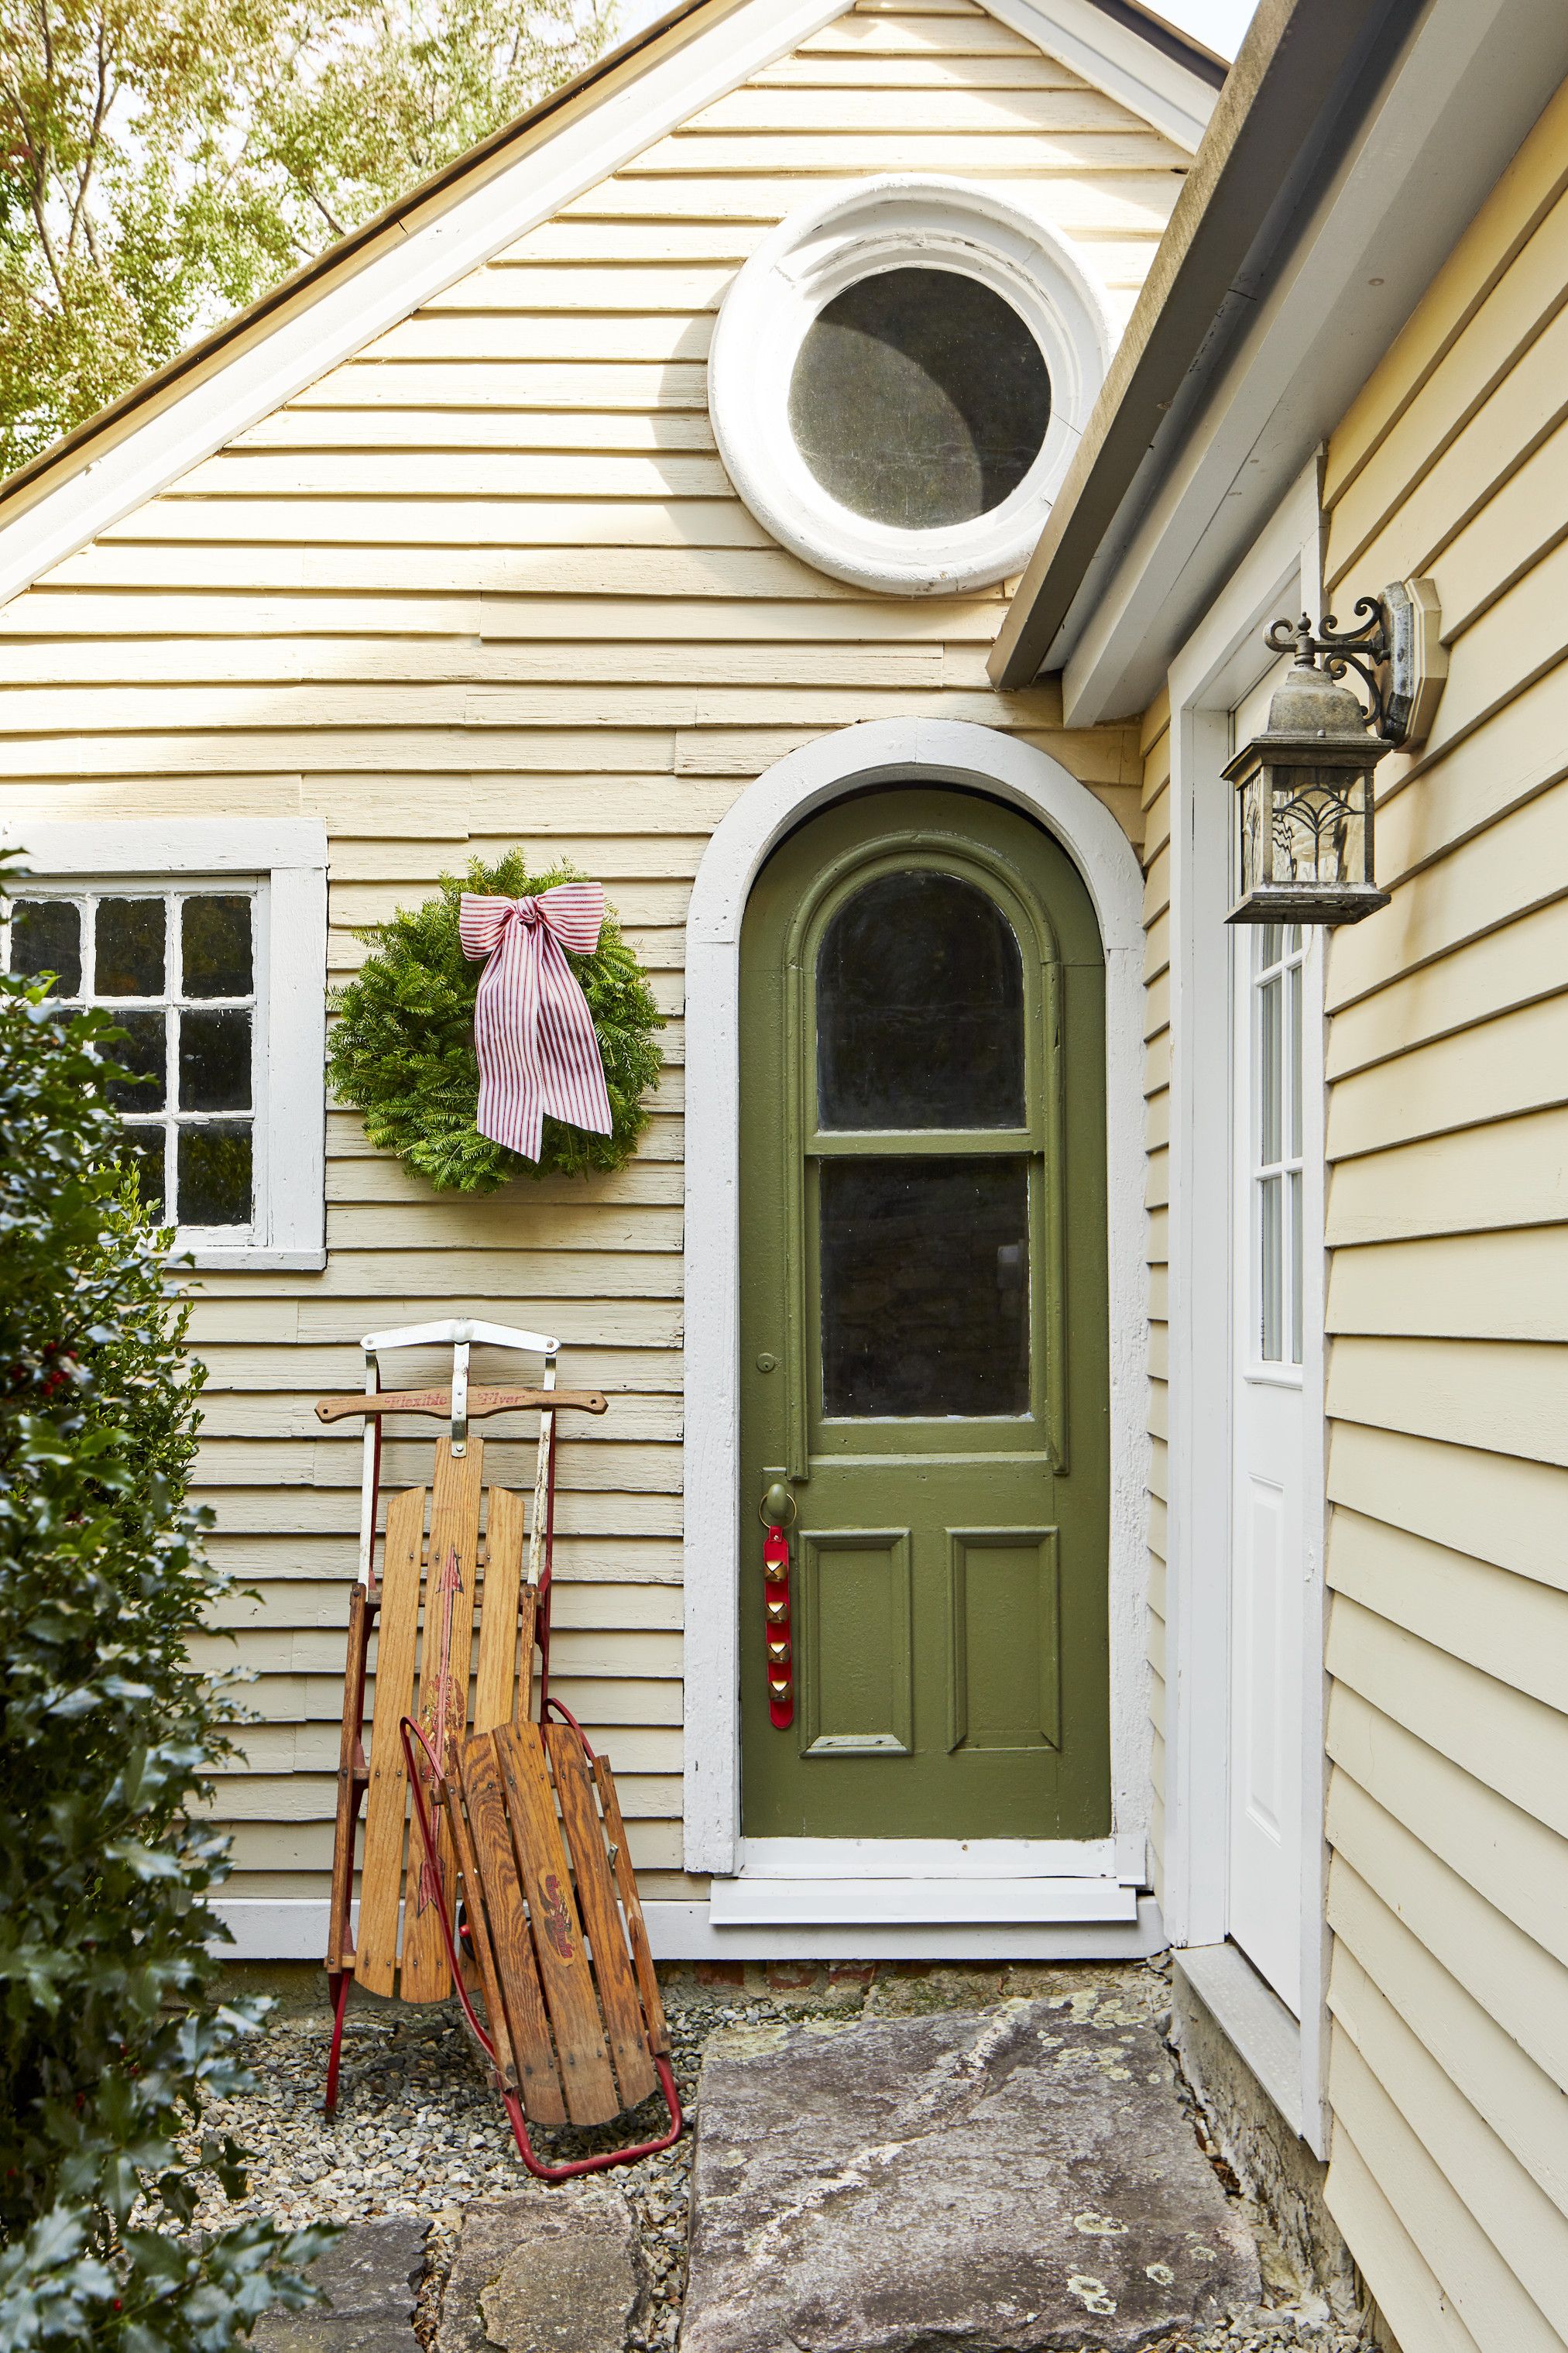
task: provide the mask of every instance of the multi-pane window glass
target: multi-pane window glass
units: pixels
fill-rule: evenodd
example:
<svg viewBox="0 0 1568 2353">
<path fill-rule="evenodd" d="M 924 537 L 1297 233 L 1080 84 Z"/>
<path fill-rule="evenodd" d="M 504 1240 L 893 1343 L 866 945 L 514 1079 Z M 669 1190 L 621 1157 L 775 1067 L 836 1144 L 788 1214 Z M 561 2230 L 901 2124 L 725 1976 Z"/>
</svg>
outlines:
<svg viewBox="0 0 1568 2353">
<path fill-rule="evenodd" d="M 13 975 L 32 978 L 53 975 L 49 994 L 67 1003 L 103 1007 L 127 1034 L 110 1051 L 129 1074 L 108 1092 L 123 1122 L 126 1151 L 138 1166 L 144 1198 L 161 1220 L 195 1230 L 249 1229 L 256 1214 L 255 1080 L 258 1007 L 255 892 L 232 889 L 171 889 L 129 884 L 21 895 L 11 905 L 6 965 Z"/>
<path fill-rule="evenodd" d="M 1043 448 L 1051 413 L 1051 386 L 1046 362 L 1029 327 L 1007 301 L 981 281 L 948 269 L 902 268 L 873 274 L 844 290 L 824 307 L 805 336 L 789 386 L 789 423 L 798 448 L 817 481 L 839 504 L 871 521 L 910 531 L 942 529 L 970 521 L 1001 505 L 1026 478 Z"/>
<path fill-rule="evenodd" d="M 1257 1280 L 1256 1330 L 1259 1359 L 1265 1363 L 1300 1365 L 1302 1359 L 1302 971 L 1306 948 L 1300 925 L 1259 925 L 1253 934 L 1252 1012 L 1255 1118 L 1252 1137 Z"/>
</svg>

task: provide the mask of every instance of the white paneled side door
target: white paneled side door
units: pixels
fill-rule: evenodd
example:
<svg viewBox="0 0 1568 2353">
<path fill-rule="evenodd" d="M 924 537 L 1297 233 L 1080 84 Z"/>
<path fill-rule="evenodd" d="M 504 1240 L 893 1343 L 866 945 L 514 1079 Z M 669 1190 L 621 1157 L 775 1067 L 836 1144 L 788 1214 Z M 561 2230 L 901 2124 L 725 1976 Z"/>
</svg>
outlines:
<svg viewBox="0 0 1568 2353">
<path fill-rule="evenodd" d="M 1301 1994 L 1302 1886 L 1302 1700 L 1309 1576 L 1304 1516 L 1307 1430 L 1302 1371 L 1304 1276 L 1310 1240 L 1306 1165 L 1322 1145 L 1303 1074 L 1303 1043 L 1319 978 L 1311 933 L 1293 925 L 1237 926 L 1233 935 L 1234 1166 L 1233 1476 L 1230 1554 L 1230 1705 L 1227 1930 L 1289 2009 L 1299 2015 Z"/>
</svg>

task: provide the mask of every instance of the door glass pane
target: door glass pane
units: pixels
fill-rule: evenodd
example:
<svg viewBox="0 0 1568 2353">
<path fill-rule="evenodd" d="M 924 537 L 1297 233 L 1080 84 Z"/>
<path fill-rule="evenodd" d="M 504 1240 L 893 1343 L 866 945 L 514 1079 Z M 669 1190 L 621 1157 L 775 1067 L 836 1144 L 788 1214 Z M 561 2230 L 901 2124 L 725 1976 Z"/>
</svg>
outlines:
<svg viewBox="0 0 1568 2353">
<path fill-rule="evenodd" d="M 47 993 L 52 997 L 75 997 L 81 988 L 81 910 L 69 901 L 45 898 L 16 901 L 11 916 L 9 966 L 11 975 L 30 980 L 47 971 L 58 976 Z"/>
<path fill-rule="evenodd" d="M 200 895 L 186 899 L 182 909 L 182 947 L 184 991 L 187 997 L 205 998 L 249 996 L 252 988 L 251 899 L 246 895 Z"/>
<path fill-rule="evenodd" d="M 1283 1241 L 1281 1214 L 1281 1177 L 1270 1175 L 1258 1185 L 1259 1231 L 1259 1354 L 1264 1362 L 1279 1362 L 1282 1356 Z"/>
<path fill-rule="evenodd" d="M 1290 1360 L 1299 1366 L 1303 1360 L 1302 1333 L 1303 1325 L 1303 1230 L 1302 1175 L 1298 1171 L 1289 1176 L 1290 1200 L 1291 1332 Z"/>
<path fill-rule="evenodd" d="M 1259 1161 L 1266 1166 L 1277 1165 L 1281 1156 L 1281 1018 L 1280 980 L 1277 977 L 1265 983 L 1258 993 L 1258 1068 Z"/>
<path fill-rule="evenodd" d="M 1285 1022 L 1289 1079 L 1289 1129 L 1284 1146 L 1287 1156 L 1299 1157 L 1302 1149 L 1302 1088 L 1301 1067 L 1302 1022 L 1302 974 L 1300 963 L 1289 965 L 1285 977 L 1287 993 Z"/>
<path fill-rule="evenodd" d="M 160 898 L 106 898 L 98 904 L 96 924 L 96 993 L 101 997 L 162 997 L 165 987 L 165 902 Z"/>
<path fill-rule="evenodd" d="M 1012 926 L 995 902 L 975 885 L 949 874 L 916 870 L 881 876 L 857 892 L 836 914 L 824 937 L 817 960 L 818 1119 L 823 1129 L 1019 1128 L 1026 1121 L 1022 958 Z"/>
<path fill-rule="evenodd" d="M 827 1417 L 938 1417 L 1025 1414 L 1029 1403 L 1028 1161 L 1017 1157 L 980 1159 L 836 1158 L 820 1163 L 823 1409 Z"/>
</svg>

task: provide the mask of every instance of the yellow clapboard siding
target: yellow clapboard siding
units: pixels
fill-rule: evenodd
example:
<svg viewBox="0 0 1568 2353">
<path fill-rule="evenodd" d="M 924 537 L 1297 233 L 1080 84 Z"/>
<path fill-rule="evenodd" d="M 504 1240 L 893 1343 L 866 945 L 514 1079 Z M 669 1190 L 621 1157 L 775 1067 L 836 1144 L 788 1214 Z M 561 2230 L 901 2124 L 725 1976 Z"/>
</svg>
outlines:
<svg viewBox="0 0 1568 2353">
<path fill-rule="evenodd" d="M 1456 2087 L 1545 2192 L 1560 2217 L 1568 2211 L 1568 2142 L 1562 2131 L 1562 2083 L 1532 2062 L 1513 2033 L 1501 2028 L 1486 2009 L 1486 1995 L 1495 1988 L 1483 1970 L 1471 1973 L 1479 1999 L 1431 1953 L 1360 1874 L 1337 1862 L 1330 1885 L 1330 1917 L 1337 1937 L 1333 2000 L 1336 2015 L 1351 2021 L 1362 2013 L 1356 2039 L 1366 2047 L 1365 2007 L 1387 2002 L 1383 1989 L 1393 1982 L 1401 1988 L 1403 2019 Z M 1550 2008 L 1561 2010 L 1564 1988 L 1559 1969 Z M 1464 1950 L 1453 1956 L 1463 1970 Z"/>
<path fill-rule="evenodd" d="M 1568 1041 L 1568 1009 L 1558 997 L 1423 1047 L 1335 1086 L 1329 1100 L 1329 1155 L 1332 1160 L 1553 1105 L 1568 1097 L 1563 1053 Z"/>
<path fill-rule="evenodd" d="M 1562 1836 L 1568 1832 L 1568 1727 L 1561 1715 L 1420 1641 L 1344 1596 L 1337 1596 L 1331 1607 L 1328 1651 L 1330 1672 L 1377 1709 Z"/>
<path fill-rule="evenodd" d="M 1562 259 L 1568 237 L 1568 197 L 1563 197 L 1551 209 L 1509 269 L 1494 286 L 1381 443 L 1376 468 L 1368 467 L 1334 503 L 1334 534 L 1342 534 L 1342 558 L 1331 537 L 1329 565 L 1334 576 L 1362 551 L 1368 535 L 1368 522 L 1384 503 L 1406 493 L 1491 396 L 1523 344 L 1533 339 L 1563 303 Z"/>
<path fill-rule="evenodd" d="M 1333 1416 L 1547 1463 L 1568 1461 L 1568 1424 L 1564 1424 L 1565 1381 L 1556 1364 L 1558 1349 L 1528 1344 L 1415 1340 L 1400 1337 L 1342 1336 L 1333 1345 L 1330 1377 L 1330 1410 Z M 1397 1385 L 1392 1392 L 1378 1393 L 1384 1381 Z"/>
<path fill-rule="evenodd" d="M 1461 2321 L 1347 2130 L 1340 2124 L 1336 2128 L 1331 2171 L 1327 2189 L 1331 2211 L 1358 2252 L 1359 2264 L 1388 2328 L 1397 2330 L 1399 2341 L 1430 2346 L 1433 2353 L 1479 2353 L 1476 2340 Z"/>
<path fill-rule="evenodd" d="M 547 638 L 542 644 L 520 637 L 483 642 L 416 640 L 408 644 L 361 638 L 231 643 L 227 638 L 128 640 L 111 652 L 76 640 L 23 641 L 7 659 L 5 690 L 68 684 L 89 690 L 80 700 L 85 712 L 99 713 L 97 689 L 142 680 L 149 693 L 153 685 L 371 685 L 408 689 L 408 712 L 416 712 L 411 691 L 416 685 L 554 685 L 566 690 L 562 706 L 570 712 L 580 686 L 669 685 L 684 691 L 700 685 L 941 687 L 944 681 L 944 649 L 940 646 L 795 641 L 782 646 L 642 642 L 629 646 Z M 395 693 L 366 707 L 395 722 L 400 712 Z M 433 714 L 433 724 L 449 716 L 444 702 Z"/>
<path fill-rule="evenodd" d="M 1444 1339 L 1506 1339 L 1561 1342 L 1568 1338 L 1568 1229 L 1528 1229 L 1339 1249 L 1335 1254 L 1330 1282 L 1328 1324 L 1329 1332 L 1384 1335 L 1424 1334 Z"/>
<path fill-rule="evenodd" d="M 820 56 L 848 55 L 880 59 L 889 56 L 937 52 L 958 58 L 1015 54 L 1034 57 L 1034 46 L 1023 36 L 977 10 L 942 12 L 939 20 L 924 21 L 907 11 L 889 17 L 857 10 L 850 10 L 800 44 L 795 55 L 805 60 Z"/>
<path fill-rule="evenodd" d="M 1488 1999 L 1532 2021 L 1533 2033 L 1561 2039 L 1563 2012 L 1555 1998 L 1542 2000 L 1542 1969 L 1557 1970 L 1557 1956 L 1568 1950 L 1568 1877 L 1561 1870 L 1561 1844 L 1552 1831 L 1385 1716 L 1344 1685 L 1332 1692 L 1327 1748 L 1333 1764 L 1448 1872 L 1483 1900 L 1488 1913 L 1510 1923 L 1536 1951 L 1493 1947 L 1506 1972 L 1488 1989 Z M 1427 1943 L 1458 1973 L 1494 1966 L 1466 1942 L 1452 1890 L 1435 1878 L 1446 1922 Z M 1382 1883 L 1409 1925 L 1413 1893 L 1398 1872 Z M 1515 1987 L 1516 1965 L 1523 1960 L 1526 1978 Z M 1342 1806 L 1342 1793 L 1331 1787 L 1331 1805 Z"/>
<path fill-rule="evenodd" d="M 574 408 L 569 413 L 545 407 L 345 405 L 334 407 L 293 405 L 263 419 L 229 447 L 237 453 L 341 449 L 354 456 L 373 450 L 489 450 L 511 455 L 558 452 L 607 451 L 618 455 L 711 455 L 715 446 L 710 422 L 700 410 Z"/>
<path fill-rule="evenodd" d="M 878 139 L 918 133 L 937 136 L 1113 132 L 1127 137 L 1127 115 L 1121 104 L 1081 83 L 1062 90 L 1023 87 L 1002 92 L 950 83 L 936 95 L 884 83 L 876 84 L 871 107 Z M 716 134 L 767 134 L 812 138 L 863 131 L 868 111 L 866 89 L 803 88 L 773 82 L 735 90 L 690 118 L 677 135 L 680 141 Z M 969 167 L 985 160 L 983 150 Z"/>
<path fill-rule="evenodd" d="M 1420 1044 L 1455 1033 L 1481 1020 L 1511 1012 L 1555 993 L 1568 975 L 1568 899 L 1536 910 L 1464 944 L 1354 1004 L 1335 1018 L 1329 1046 L 1329 1071 L 1333 1080 L 1385 1061 Z M 1468 922 L 1451 894 L 1446 905 L 1433 910 L 1434 924 Z M 1550 868 L 1538 878 L 1550 888 Z M 1521 869 L 1537 879 L 1537 869 Z"/>
<path fill-rule="evenodd" d="M 489 357 L 459 364 L 357 358 L 301 391 L 284 414 L 293 416 L 313 408 L 372 415 L 379 406 L 516 412 L 526 441 L 530 412 L 580 407 L 591 413 L 620 412 L 656 418 L 682 414 L 697 417 L 706 413 L 706 366 L 701 360 L 675 362 L 549 361 L 527 352 L 517 357 Z"/>
<path fill-rule="evenodd" d="M 525 452 L 488 449 L 422 451 L 416 479 L 400 486 L 402 496 L 433 501 L 587 500 L 732 500 L 729 480 L 717 455 L 669 450 L 645 456 L 606 452 Z M 388 499 L 388 470 L 384 453 L 338 447 L 329 449 L 229 451 L 192 470 L 171 501 L 172 520 L 178 528 L 184 501 L 243 500 Z M 230 531 L 245 519 L 228 517 Z"/>
<path fill-rule="evenodd" d="M 1363 1971 L 1357 1969 L 1332 1991 L 1336 2061 L 1348 2042 L 1382 2087 L 1398 2098 L 1400 2111 L 1505 2263 L 1518 2292 L 1518 2344 L 1561 2342 L 1547 2315 L 1560 2312 L 1561 2282 L 1568 2270 L 1568 2224 L 1542 2189 L 1468 2100 Z"/>
<path fill-rule="evenodd" d="M 308 641 L 288 649 L 291 659 L 303 660 L 316 638 L 418 639 L 482 639 L 487 647 L 514 647 L 542 663 L 562 658 L 552 649 L 558 639 L 610 662 L 613 640 L 624 659 L 673 660 L 683 645 L 700 660 L 716 642 L 768 648 L 782 660 L 797 642 L 812 655 L 847 659 L 850 649 L 882 647 L 939 655 L 988 649 L 1002 609 L 994 599 L 814 601 L 753 596 L 694 599 L 493 593 L 427 597 L 398 591 L 360 596 L 305 589 L 290 596 L 174 589 L 143 588 L 134 599 L 89 589 L 33 591 L 0 611 L 0 637 L 48 641 L 37 659 L 79 659 L 83 643 L 104 632 L 101 652 L 112 661 L 124 647 L 148 651 L 174 639 L 280 638 Z M 23 669 L 7 655 L 6 674 L 21 679 Z"/>
<path fill-rule="evenodd" d="M 1458 1447 L 1451 1441 L 1381 1430 L 1342 1419 L 1332 1433 L 1329 1483 L 1331 1499 L 1466 1551 L 1521 1575 L 1553 1583 L 1568 1494 L 1568 1474 L 1557 1465 Z"/>
<path fill-rule="evenodd" d="M 1380 520 L 1363 549 L 1343 544 L 1353 526 L 1347 519 L 1341 531 L 1340 562 L 1373 570 L 1391 565 L 1400 577 L 1428 572 L 1471 522 L 1481 516 L 1563 421 L 1563 373 L 1568 352 L 1568 316 L 1559 311 L 1520 351 L 1511 368 L 1420 480 L 1406 491 L 1391 515 Z M 1447 566 L 1461 601 L 1454 615 L 1457 622 L 1489 601 L 1498 577 L 1497 565 L 1471 567 Z M 1504 578 L 1510 576 L 1521 557 L 1504 557 Z M 1525 549 L 1537 544 L 1534 528 L 1523 540 Z"/>
<path fill-rule="evenodd" d="M 750 88 L 757 91 L 782 90 L 839 90 L 848 89 L 874 90 L 1062 90 L 1084 86 L 1070 69 L 1019 44 L 1019 53 L 921 55 L 832 55 L 808 43 L 792 57 L 753 76 Z"/>
<path fill-rule="evenodd" d="M 345 500 L 331 496 L 247 498 L 241 515 L 231 512 L 227 499 L 172 497 L 105 530 L 104 540 L 133 538 L 141 543 L 230 541 L 239 533 L 260 543 L 357 542 L 366 545 L 453 548 L 569 546 L 761 548 L 767 535 L 738 501 L 717 495 L 696 500 L 663 494 L 652 486 L 639 500 L 586 498 L 575 502 L 543 496 L 446 499 L 422 496 L 416 474 L 411 474 L 401 493 Z"/>
<path fill-rule="evenodd" d="M 1555 1577 L 1539 1581 L 1500 1574 L 1493 1566 L 1342 1507 L 1336 1514 L 1330 1551 L 1329 1579 L 1331 1588 L 1505 1684 L 1568 1714 L 1568 1562 L 1557 1564 Z"/>
<path fill-rule="evenodd" d="M 1346 2031 L 1336 2023 L 1331 2047 L 1330 2093 L 1336 2115 L 1342 2116 L 1352 2144 L 1402 2221 L 1422 2259 L 1436 2274 L 1482 2353 L 1561 2353 L 1562 2340 L 1527 2294 L 1424 2139 L 1412 2126 Z M 1331 2210 L 1339 2217 L 1332 2162 L 1326 2189 Z M 1461 2161 L 1480 2137 L 1479 2126 L 1467 2150 L 1460 2128 Z M 1468 2189 L 1469 2168 L 1450 2157 Z"/>
<path fill-rule="evenodd" d="M 1331 504 L 1342 497 L 1346 486 L 1382 448 L 1392 425 L 1396 421 L 1568 185 L 1568 90 L 1549 96 L 1539 122 L 1455 247 L 1421 304 L 1355 399 L 1333 435 L 1325 470 L 1325 497 Z"/>
<path fill-rule="evenodd" d="M 681 178 L 666 174 L 650 180 L 629 171 L 616 175 L 563 209 L 567 218 L 691 220 L 774 225 L 805 193 L 795 174 L 804 164 L 798 140 L 765 172 L 759 153 L 754 174 L 711 175 L 710 142 L 689 142 Z M 1076 174 L 1028 178 L 1029 201 L 1054 226 L 1071 235 L 1123 235 L 1162 228 L 1177 201 L 1187 161 L 1167 149 L 1169 159 L 1130 170 L 1101 145 Z M 904 141 L 895 145 L 926 153 L 912 164 L 898 166 L 864 142 L 857 158 L 845 140 L 839 164 L 810 175 L 810 192 L 825 200 L 853 187 L 868 170 L 939 169 L 940 142 Z M 994 142 L 988 142 L 986 154 L 958 167 L 969 177 L 983 160 L 986 175 L 1005 178 Z M 1035 163 L 1034 142 L 1020 142 Z"/>
</svg>

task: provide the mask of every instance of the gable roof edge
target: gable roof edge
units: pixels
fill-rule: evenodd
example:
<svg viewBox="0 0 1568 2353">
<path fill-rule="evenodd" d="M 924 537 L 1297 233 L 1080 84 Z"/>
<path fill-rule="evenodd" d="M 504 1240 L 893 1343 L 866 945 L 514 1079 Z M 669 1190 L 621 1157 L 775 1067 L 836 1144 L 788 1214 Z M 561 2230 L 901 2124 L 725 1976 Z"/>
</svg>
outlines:
<svg viewBox="0 0 1568 2353">
<path fill-rule="evenodd" d="M 989 13 L 1137 114 L 1190 154 L 1197 152 L 1227 71 L 1222 59 L 1180 35 L 1131 0 L 981 0 Z"/>
<path fill-rule="evenodd" d="M 684 0 L 670 13 L 325 252 L 0 485 L 0 607 L 233 439 L 688 119 L 843 14 L 852 0 Z"/>
</svg>

